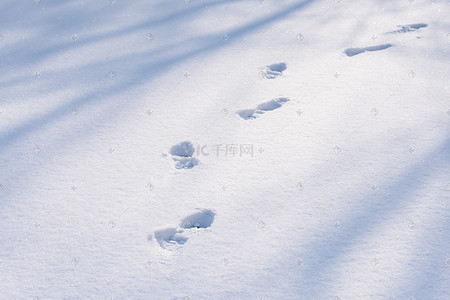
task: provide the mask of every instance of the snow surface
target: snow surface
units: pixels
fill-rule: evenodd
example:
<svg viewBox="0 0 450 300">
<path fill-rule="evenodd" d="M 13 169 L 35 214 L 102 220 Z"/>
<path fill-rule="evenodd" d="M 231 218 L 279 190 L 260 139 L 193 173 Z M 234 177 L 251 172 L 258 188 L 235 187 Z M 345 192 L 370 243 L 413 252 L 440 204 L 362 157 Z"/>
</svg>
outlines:
<svg viewBox="0 0 450 300">
<path fill-rule="evenodd" d="M 450 18 L 449 1 L 386 0 L 177 0 L 125 1 L 121 0 L 27 1 L 3 0 L 0 5 L 0 51 L 1 55 L 0 102 L 0 299 L 417 299 L 449 299 L 450 295 Z"/>
</svg>

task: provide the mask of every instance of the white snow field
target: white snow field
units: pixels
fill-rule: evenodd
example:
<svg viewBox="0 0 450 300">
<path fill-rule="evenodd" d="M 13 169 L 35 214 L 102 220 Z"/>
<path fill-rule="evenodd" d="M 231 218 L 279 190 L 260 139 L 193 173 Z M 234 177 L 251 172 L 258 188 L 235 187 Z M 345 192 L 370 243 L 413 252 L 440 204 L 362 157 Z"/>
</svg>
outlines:
<svg viewBox="0 0 450 300">
<path fill-rule="evenodd" d="M 418 0 L 189 0 L 77 0 L 71 1 L 1 0 L 0 9 L 0 299 L 331 299 L 450 299 L 450 2 Z"/>
</svg>

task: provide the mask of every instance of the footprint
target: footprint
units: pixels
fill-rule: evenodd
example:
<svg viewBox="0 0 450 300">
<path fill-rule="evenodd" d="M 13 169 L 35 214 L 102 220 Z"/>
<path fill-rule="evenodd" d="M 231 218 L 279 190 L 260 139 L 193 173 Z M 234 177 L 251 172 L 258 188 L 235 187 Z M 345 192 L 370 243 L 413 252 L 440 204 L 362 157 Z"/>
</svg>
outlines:
<svg viewBox="0 0 450 300">
<path fill-rule="evenodd" d="M 383 50 L 389 48 L 393 46 L 393 44 L 382 44 L 384 45 L 380 45 L 362 48 L 348 48 L 344 51 L 346 55 L 350 57 L 353 56 L 369 51 L 376 51 Z M 416 23 L 414 24 L 400 25 L 396 26 L 400 29 L 397 30 L 384 33 L 385 34 L 391 34 L 404 33 L 413 32 L 418 30 L 422 28 L 428 27 L 428 24 L 422 23 Z M 420 38 L 422 37 L 417 37 Z"/>
<path fill-rule="evenodd" d="M 196 158 L 192 157 L 195 153 L 195 149 L 193 143 L 189 141 L 184 141 L 180 143 L 171 147 L 170 152 L 172 158 L 175 162 L 175 167 L 178 169 L 190 169 L 197 165 L 198 165 L 199 161 Z"/>
<path fill-rule="evenodd" d="M 181 245 L 185 243 L 185 242 L 189 239 L 181 234 L 183 233 L 179 231 L 175 228 L 169 228 L 160 230 L 154 232 L 154 237 L 161 247 L 166 249 L 176 247 L 177 245 Z"/>
<path fill-rule="evenodd" d="M 190 215 L 186 217 L 182 220 L 177 228 L 168 228 L 156 231 L 154 233 L 152 237 L 163 249 L 170 250 L 174 250 L 179 249 L 182 245 L 186 243 L 192 233 L 198 231 L 198 230 L 207 228 L 211 226 L 214 220 L 215 214 L 212 210 L 204 209 L 196 213 Z"/>
<path fill-rule="evenodd" d="M 373 46 L 361 48 L 348 48 L 344 51 L 347 56 L 351 57 L 368 51 L 378 51 L 383 50 L 389 48 L 393 46 L 393 44 L 385 44 L 381 45 Z"/>
<path fill-rule="evenodd" d="M 280 76 L 281 76 L 283 71 L 286 70 L 287 66 L 285 63 L 277 63 L 265 67 L 263 71 L 260 73 L 263 78 L 272 79 L 276 78 Z"/>
<path fill-rule="evenodd" d="M 385 34 L 389 34 L 404 33 L 416 31 L 422 28 L 424 28 L 428 26 L 427 24 L 423 23 L 415 23 L 417 24 L 400 25 L 396 26 L 400 29 L 397 30 L 385 33 Z"/>
<path fill-rule="evenodd" d="M 184 218 L 180 223 L 179 227 L 186 229 L 197 228 L 207 228 L 211 226 L 214 220 L 215 214 L 212 210 L 205 209 L 201 211 L 190 215 Z"/>
<path fill-rule="evenodd" d="M 287 98 L 277 98 L 266 102 L 262 103 L 258 105 L 255 109 L 244 109 L 236 111 L 237 114 L 242 118 L 246 120 L 251 119 L 255 119 L 261 115 L 268 111 L 272 111 L 281 107 L 287 102 L 290 100 Z"/>
</svg>

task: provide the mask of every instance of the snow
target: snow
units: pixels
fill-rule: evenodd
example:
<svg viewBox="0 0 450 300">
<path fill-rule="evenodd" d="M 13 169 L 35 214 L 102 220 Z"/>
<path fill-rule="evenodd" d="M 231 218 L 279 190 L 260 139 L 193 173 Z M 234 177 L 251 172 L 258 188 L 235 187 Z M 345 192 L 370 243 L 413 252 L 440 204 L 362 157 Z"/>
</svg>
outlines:
<svg viewBox="0 0 450 300">
<path fill-rule="evenodd" d="M 450 292 L 450 167 L 450 95 L 449 86 L 450 64 L 450 7 L 447 1 L 246 0 L 108 1 L 1 1 L 0 35 L 1 71 L 0 124 L 0 299 L 424 299 L 448 299 Z"/>
</svg>

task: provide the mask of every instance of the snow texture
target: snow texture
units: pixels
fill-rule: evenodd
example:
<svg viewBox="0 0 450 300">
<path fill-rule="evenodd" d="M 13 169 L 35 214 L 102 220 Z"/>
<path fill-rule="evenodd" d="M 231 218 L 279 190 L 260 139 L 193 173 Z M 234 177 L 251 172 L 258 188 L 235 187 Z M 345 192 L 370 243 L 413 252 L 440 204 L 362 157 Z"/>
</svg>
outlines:
<svg viewBox="0 0 450 300">
<path fill-rule="evenodd" d="M 450 6 L 447 1 L 235 0 L 136 0 L 0 1 L 0 179 L 0 299 L 260 299 L 326 299 L 330 300 L 369 299 L 448 300 L 450 293 Z"/>
</svg>

